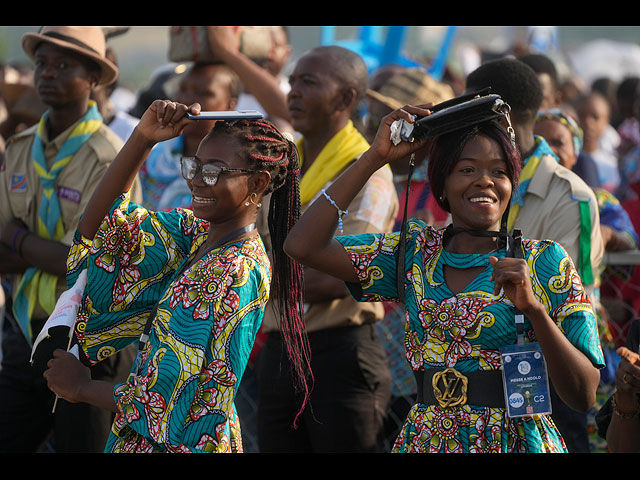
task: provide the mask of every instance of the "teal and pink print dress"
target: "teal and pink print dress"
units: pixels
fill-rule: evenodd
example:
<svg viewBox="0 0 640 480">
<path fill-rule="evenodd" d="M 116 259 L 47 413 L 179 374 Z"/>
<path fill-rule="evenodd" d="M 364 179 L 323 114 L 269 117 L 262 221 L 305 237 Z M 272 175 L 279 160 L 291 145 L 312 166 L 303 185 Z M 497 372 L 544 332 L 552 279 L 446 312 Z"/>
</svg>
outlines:
<svg viewBox="0 0 640 480">
<path fill-rule="evenodd" d="M 178 209 L 167 212 L 152 212 L 128 201 L 128 195 L 123 195 L 114 203 L 92 242 L 77 233 L 68 260 L 68 283 L 72 284 L 82 269 L 88 269 L 88 281 L 75 329 L 79 344 L 92 365 L 138 341 L 154 307 L 158 306 L 146 348 L 142 352 L 140 370 L 134 365 L 129 379 L 113 389 L 117 410 L 105 452 L 242 452 L 240 429 L 234 399 L 267 304 L 270 281 L 270 265 L 261 239 L 257 237 L 223 245 L 211 251 L 184 272 L 179 272 L 189 258 L 206 240 L 208 223 L 194 217 L 190 210 Z"/>
<path fill-rule="evenodd" d="M 500 370 L 499 346 L 516 343 L 515 307 L 503 294 L 494 295 L 489 256 L 504 257 L 504 249 L 490 254 L 464 255 L 450 253 L 442 248 L 442 233 L 418 220 L 410 220 L 408 224 L 404 285 L 406 294 L 405 352 L 407 361 L 414 371 L 453 367 L 462 372 Z M 550 418 L 544 415 L 508 419 L 505 409 L 470 405 L 444 408 L 418 403 L 411 408 L 393 447 L 392 452 L 454 452 L 471 453 L 494 452 L 566 452 L 564 441 Z M 603 356 L 599 342 L 596 321 L 589 301 L 571 259 L 559 244 L 549 241 L 523 240 L 525 258 L 529 266 L 534 293 L 568 339 L 598 367 L 603 367 Z M 399 301 L 396 277 L 396 254 L 399 232 L 383 234 L 366 234 L 336 237 L 349 254 L 361 284 L 350 286 L 353 295 L 360 301 Z M 457 295 L 450 291 L 444 282 L 444 265 L 460 268 L 485 266 L 485 270 Z M 526 336 L 530 342 L 536 340 L 530 323 L 525 319 Z"/>
</svg>

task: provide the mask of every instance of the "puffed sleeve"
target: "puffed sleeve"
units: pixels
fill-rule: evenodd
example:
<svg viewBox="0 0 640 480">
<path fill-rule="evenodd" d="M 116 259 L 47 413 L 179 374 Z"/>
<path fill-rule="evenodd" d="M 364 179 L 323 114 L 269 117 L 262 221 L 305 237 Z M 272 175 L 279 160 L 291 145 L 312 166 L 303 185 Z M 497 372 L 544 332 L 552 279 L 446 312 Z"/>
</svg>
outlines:
<svg viewBox="0 0 640 480">
<path fill-rule="evenodd" d="M 359 279 L 359 284 L 347 284 L 352 296 L 359 301 L 384 301 L 399 302 L 398 288 L 399 280 L 397 276 L 400 232 L 389 233 L 349 235 L 336 238 L 343 246 L 352 262 Z M 424 256 L 432 253 L 431 248 L 437 243 L 435 231 L 423 222 L 418 220 L 411 220 L 407 225 L 404 272 L 401 279 L 405 289 L 410 288 L 414 263 L 422 263 Z"/>
<path fill-rule="evenodd" d="M 92 240 L 83 237 L 76 231 L 67 262 L 67 284 L 72 285 L 81 271 L 87 269 L 88 281 L 76 324 L 75 332 L 80 345 L 92 364 L 124 348 L 139 337 L 151 312 L 165 290 L 179 266 L 188 255 L 195 240 L 203 235 L 207 226 L 195 219 L 191 211 L 178 209 L 167 212 L 152 212 L 130 201 L 127 193 L 116 199 Z"/>
<path fill-rule="evenodd" d="M 532 286 L 535 296 L 545 307 L 548 313 L 571 343 L 588 357 L 594 365 L 600 368 L 604 366 L 604 356 L 598 335 L 597 322 L 589 296 L 584 288 L 580 277 L 571 258 L 559 243 L 551 241 L 528 241 L 531 252 L 526 258 L 532 275 Z"/>
</svg>

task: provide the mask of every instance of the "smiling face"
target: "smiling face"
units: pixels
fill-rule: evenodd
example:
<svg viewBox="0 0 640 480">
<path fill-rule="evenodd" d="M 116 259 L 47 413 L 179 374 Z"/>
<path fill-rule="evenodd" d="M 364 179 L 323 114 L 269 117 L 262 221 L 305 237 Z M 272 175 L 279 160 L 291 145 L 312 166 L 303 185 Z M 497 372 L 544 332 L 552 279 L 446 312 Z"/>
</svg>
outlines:
<svg viewBox="0 0 640 480">
<path fill-rule="evenodd" d="M 252 193 L 256 193 L 259 199 L 265 187 L 263 179 L 258 178 L 263 174 L 256 174 L 237 172 L 221 172 L 215 185 L 211 186 L 204 183 L 200 172 L 191 180 L 186 181 L 192 192 L 192 207 L 195 216 L 209 221 L 213 224 L 238 221 L 242 223 L 247 216 L 255 213 L 255 206 L 246 207 L 245 203 Z M 247 169 L 251 168 L 247 160 L 239 154 L 241 150 L 239 142 L 232 136 L 218 134 L 206 137 L 200 145 L 196 155 L 197 161 L 201 164 L 213 164 L 224 168 Z"/>
<path fill-rule="evenodd" d="M 449 204 L 454 226 L 474 230 L 499 230 L 501 219 L 510 201 L 512 190 L 512 184 L 507 172 L 507 165 L 505 159 L 505 154 L 497 142 L 483 135 L 479 135 L 472 138 L 467 142 L 451 172 L 447 177 L 444 183 L 443 195 Z"/>
</svg>

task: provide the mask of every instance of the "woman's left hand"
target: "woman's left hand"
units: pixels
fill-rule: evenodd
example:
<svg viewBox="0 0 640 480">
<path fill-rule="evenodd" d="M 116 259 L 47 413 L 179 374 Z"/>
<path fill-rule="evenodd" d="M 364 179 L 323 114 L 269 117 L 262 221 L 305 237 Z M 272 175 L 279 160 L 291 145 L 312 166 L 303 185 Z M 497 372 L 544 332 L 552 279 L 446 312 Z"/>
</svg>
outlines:
<svg viewBox="0 0 640 480">
<path fill-rule="evenodd" d="M 498 295 L 501 289 L 503 290 L 506 295 L 520 311 L 525 312 L 533 308 L 539 307 L 540 303 L 534 296 L 530 278 L 530 270 L 525 260 L 516 258 L 502 258 L 490 257 L 490 262 L 494 270 L 490 279 L 494 281 L 495 285 L 494 290 L 494 295 Z"/>
</svg>

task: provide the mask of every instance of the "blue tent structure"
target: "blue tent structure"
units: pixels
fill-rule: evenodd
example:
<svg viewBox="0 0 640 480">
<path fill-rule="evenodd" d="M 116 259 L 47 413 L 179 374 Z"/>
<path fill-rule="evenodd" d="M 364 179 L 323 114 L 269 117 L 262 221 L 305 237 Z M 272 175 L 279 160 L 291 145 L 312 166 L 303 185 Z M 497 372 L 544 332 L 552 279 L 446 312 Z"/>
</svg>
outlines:
<svg viewBox="0 0 640 480">
<path fill-rule="evenodd" d="M 408 31 L 409 26 L 361 26 L 356 39 L 335 41 L 335 26 L 323 26 L 321 33 L 321 45 L 337 44 L 357 52 L 364 60 L 371 73 L 382 66 L 389 64 L 397 64 L 409 67 L 419 67 L 426 68 L 430 75 L 437 80 L 441 80 L 445 70 L 447 58 L 455 37 L 457 27 L 451 26 L 447 27 L 441 46 L 431 65 L 426 66 L 407 57 L 402 53 Z"/>
</svg>

